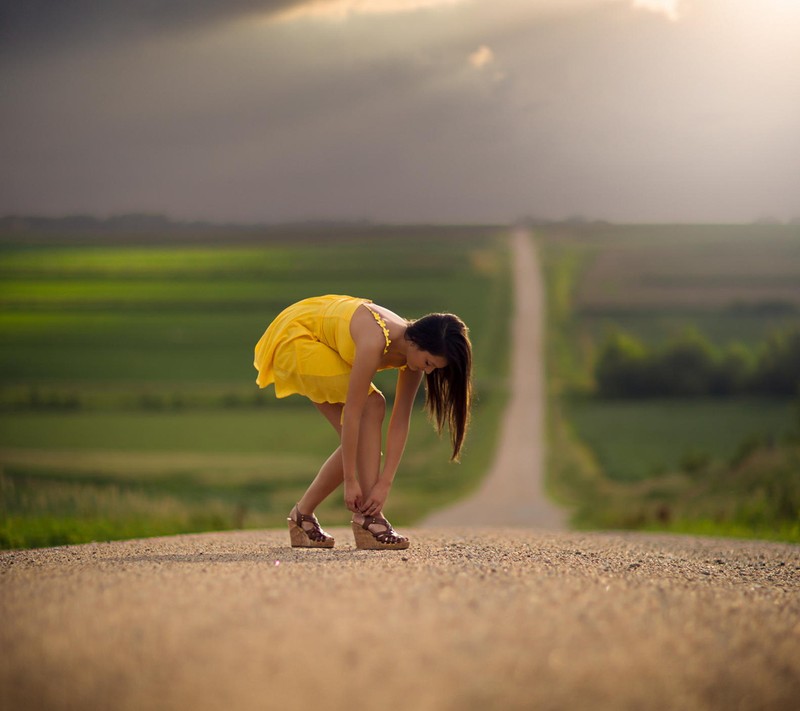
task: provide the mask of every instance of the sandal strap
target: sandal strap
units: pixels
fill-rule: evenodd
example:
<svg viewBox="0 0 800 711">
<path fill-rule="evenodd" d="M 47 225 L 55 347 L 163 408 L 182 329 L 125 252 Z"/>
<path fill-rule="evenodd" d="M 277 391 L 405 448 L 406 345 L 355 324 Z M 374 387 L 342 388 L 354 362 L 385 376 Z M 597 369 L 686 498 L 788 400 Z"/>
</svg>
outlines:
<svg viewBox="0 0 800 711">
<path fill-rule="evenodd" d="M 318 521 L 315 515 L 311 514 L 312 515 L 307 515 L 302 513 L 295 509 L 298 518 L 297 519 L 296 523 L 301 523 L 304 521 L 308 521 L 318 525 Z"/>
</svg>

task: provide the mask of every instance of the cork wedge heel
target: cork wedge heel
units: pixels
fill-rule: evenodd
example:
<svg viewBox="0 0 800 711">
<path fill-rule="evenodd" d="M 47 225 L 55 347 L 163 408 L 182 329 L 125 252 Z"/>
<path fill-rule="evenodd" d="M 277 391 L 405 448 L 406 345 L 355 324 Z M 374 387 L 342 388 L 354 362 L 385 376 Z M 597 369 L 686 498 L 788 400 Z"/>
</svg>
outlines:
<svg viewBox="0 0 800 711">
<path fill-rule="evenodd" d="M 357 548 L 365 550 L 379 550 L 383 549 L 396 550 L 401 550 L 409 547 L 409 539 L 397 533 L 386 519 L 381 517 L 365 516 L 364 521 L 360 524 L 353 520 L 351 524 Z M 374 532 L 369 529 L 370 525 L 381 525 L 385 530 Z"/>
</svg>

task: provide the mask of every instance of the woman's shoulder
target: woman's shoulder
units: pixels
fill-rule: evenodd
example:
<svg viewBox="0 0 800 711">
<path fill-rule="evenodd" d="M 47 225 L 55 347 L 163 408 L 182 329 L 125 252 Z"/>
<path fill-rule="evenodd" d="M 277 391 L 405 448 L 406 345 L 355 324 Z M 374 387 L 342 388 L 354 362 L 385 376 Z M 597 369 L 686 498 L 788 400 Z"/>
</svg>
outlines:
<svg viewBox="0 0 800 711">
<path fill-rule="evenodd" d="M 380 305 L 370 301 L 368 301 L 368 308 L 379 315 L 386 321 L 387 325 L 391 324 L 405 328 L 407 325 L 408 321 L 386 307 Z"/>
<path fill-rule="evenodd" d="M 390 310 L 371 302 L 364 302 L 365 308 L 357 309 L 351 320 L 350 327 L 351 336 L 356 344 L 380 353 L 382 357 L 386 355 L 393 341 L 402 338 L 406 327 L 406 321 Z"/>
</svg>

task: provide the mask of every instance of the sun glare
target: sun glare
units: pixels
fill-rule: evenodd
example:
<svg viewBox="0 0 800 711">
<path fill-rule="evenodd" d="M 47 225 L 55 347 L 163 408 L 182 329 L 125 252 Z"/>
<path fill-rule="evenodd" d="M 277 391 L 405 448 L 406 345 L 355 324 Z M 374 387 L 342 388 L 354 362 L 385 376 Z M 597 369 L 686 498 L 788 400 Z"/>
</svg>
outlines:
<svg viewBox="0 0 800 711">
<path fill-rule="evenodd" d="M 307 19 L 330 20 L 344 20 L 351 16 L 361 14 L 394 14 L 462 4 L 468 0 L 311 0 L 293 7 L 278 15 L 275 19 L 285 21 Z"/>
<path fill-rule="evenodd" d="M 637 9 L 642 9 L 665 15 L 670 20 L 674 22 L 679 19 L 679 8 L 680 0 L 633 0 L 633 7 Z"/>
<path fill-rule="evenodd" d="M 468 59 L 470 64 L 476 69 L 480 69 L 490 63 L 494 60 L 494 54 L 490 47 L 482 44 L 479 48 L 469 55 Z"/>
</svg>

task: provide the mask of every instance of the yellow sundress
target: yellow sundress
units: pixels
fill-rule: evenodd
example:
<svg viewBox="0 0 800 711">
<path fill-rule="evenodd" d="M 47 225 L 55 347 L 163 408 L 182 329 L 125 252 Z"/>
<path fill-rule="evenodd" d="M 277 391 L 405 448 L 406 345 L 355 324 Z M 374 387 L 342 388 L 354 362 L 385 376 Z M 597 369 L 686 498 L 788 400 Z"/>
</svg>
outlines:
<svg viewBox="0 0 800 711">
<path fill-rule="evenodd" d="M 301 394 L 318 403 L 344 403 L 355 356 L 355 344 L 350 333 L 350 321 L 357 308 L 372 301 L 344 295 L 324 295 L 303 300 L 292 305 L 279 314 L 267 329 L 255 347 L 254 365 L 258 373 L 256 381 L 261 389 L 274 383 L 276 397 L 281 398 L 294 394 Z M 386 342 L 384 353 L 388 352 L 390 342 L 388 328 L 379 314 L 367 306 L 383 331 Z M 372 383 L 369 390 L 379 391 Z"/>
</svg>

